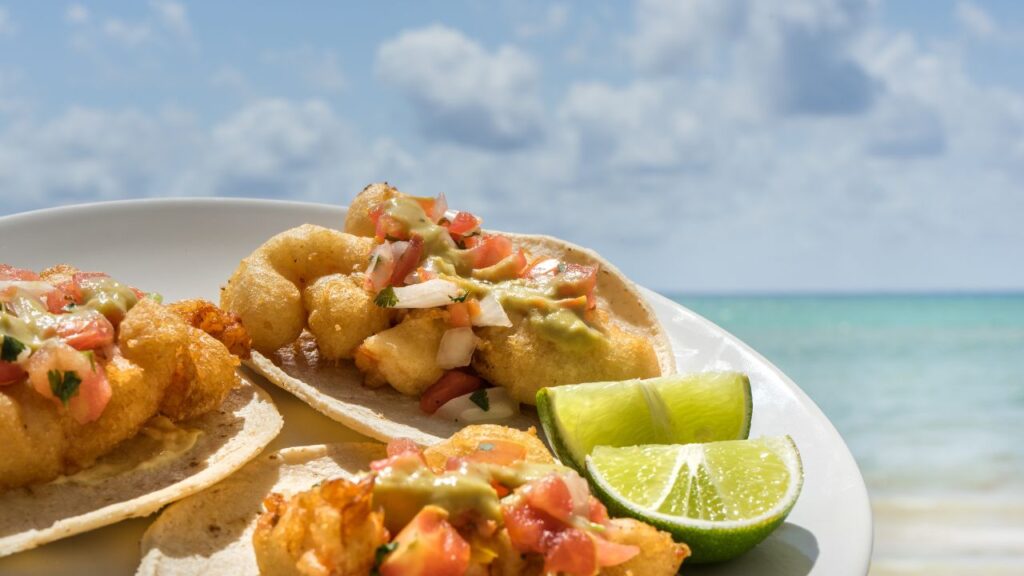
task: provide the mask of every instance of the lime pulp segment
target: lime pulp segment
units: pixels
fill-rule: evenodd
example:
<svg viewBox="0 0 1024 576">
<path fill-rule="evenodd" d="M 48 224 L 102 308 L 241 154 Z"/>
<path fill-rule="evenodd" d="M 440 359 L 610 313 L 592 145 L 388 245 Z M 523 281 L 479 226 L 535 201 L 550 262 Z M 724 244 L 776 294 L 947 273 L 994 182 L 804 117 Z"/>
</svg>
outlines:
<svg viewBox="0 0 1024 576">
<path fill-rule="evenodd" d="M 751 548 L 762 540 L 784 520 L 794 504 L 802 486 L 802 467 L 795 443 L 787 436 L 702 444 L 617 447 L 597 446 L 586 460 L 587 472 L 604 503 L 615 512 L 635 517 L 669 531 L 679 540 L 687 543 L 693 551 L 693 561 L 716 561 L 731 558 Z"/>
<path fill-rule="evenodd" d="M 734 372 L 707 372 L 698 374 L 665 376 L 650 379 L 568 385 L 542 389 L 537 395 L 537 405 L 543 428 L 561 461 L 582 471 L 585 458 L 595 446 L 631 446 L 647 444 L 678 444 L 743 439 L 749 434 L 752 406 L 749 380 L 745 375 Z"/>
</svg>

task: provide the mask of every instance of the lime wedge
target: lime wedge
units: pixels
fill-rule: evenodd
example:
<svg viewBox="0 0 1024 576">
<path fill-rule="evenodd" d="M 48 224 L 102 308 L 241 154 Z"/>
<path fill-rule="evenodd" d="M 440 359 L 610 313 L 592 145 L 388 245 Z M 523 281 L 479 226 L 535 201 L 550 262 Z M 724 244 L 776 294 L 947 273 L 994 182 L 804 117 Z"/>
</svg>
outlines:
<svg viewBox="0 0 1024 576">
<path fill-rule="evenodd" d="M 560 460 L 582 472 L 585 458 L 595 446 L 630 446 L 648 444 L 680 444 L 745 439 L 749 433 L 752 405 L 749 379 L 745 375 L 734 372 L 707 372 L 698 374 L 665 376 L 651 379 L 569 385 L 541 389 L 537 395 L 537 408 L 545 434 Z"/>
<path fill-rule="evenodd" d="M 752 548 L 781 524 L 792 508 L 800 492 L 803 476 L 799 453 L 791 438 L 787 436 L 702 444 L 617 447 L 597 446 L 586 459 L 586 469 L 596 493 L 614 515 L 631 516 L 670 532 L 676 540 L 686 543 L 692 549 L 692 562 L 712 562 L 730 559 Z"/>
</svg>

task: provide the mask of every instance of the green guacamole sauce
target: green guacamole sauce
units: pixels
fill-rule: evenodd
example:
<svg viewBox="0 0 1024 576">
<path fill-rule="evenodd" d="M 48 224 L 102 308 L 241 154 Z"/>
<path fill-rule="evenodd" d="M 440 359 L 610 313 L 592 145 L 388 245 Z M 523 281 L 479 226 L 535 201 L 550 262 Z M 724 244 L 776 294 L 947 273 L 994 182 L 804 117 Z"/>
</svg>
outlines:
<svg viewBox="0 0 1024 576">
<path fill-rule="evenodd" d="M 139 299 L 129 287 L 108 277 L 98 277 L 81 281 L 83 304 L 69 307 L 67 312 L 60 314 L 50 313 L 47 308 L 38 298 L 16 294 L 11 303 L 0 308 L 0 333 L 16 338 L 30 348 L 35 349 L 39 347 L 47 340 L 57 336 L 57 327 L 61 319 L 80 317 L 87 322 L 88 317 L 98 313 L 103 315 L 116 326 Z M 21 314 L 16 315 L 13 311 L 15 304 Z"/>
</svg>

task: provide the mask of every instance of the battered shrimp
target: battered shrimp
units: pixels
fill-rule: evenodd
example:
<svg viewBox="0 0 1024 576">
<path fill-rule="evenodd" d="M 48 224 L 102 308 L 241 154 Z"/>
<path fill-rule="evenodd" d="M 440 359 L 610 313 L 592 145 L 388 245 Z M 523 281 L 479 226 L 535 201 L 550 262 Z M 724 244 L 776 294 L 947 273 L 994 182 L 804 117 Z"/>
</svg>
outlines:
<svg viewBox="0 0 1024 576">
<path fill-rule="evenodd" d="M 619 565 L 604 567 L 601 571 L 602 576 L 668 576 L 675 575 L 683 561 L 690 556 L 690 549 L 686 544 L 676 543 L 669 533 L 663 532 L 648 524 L 630 518 L 616 518 L 610 520 L 610 525 L 603 534 L 610 541 L 617 544 L 638 546 L 640 554 Z"/>
<path fill-rule="evenodd" d="M 274 492 L 263 501 L 266 511 L 259 518 L 253 537 L 253 544 L 260 573 L 266 575 L 367 575 L 374 568 L 376 550 L 388 541 L 388 535 L 383 524 L 383 513 L 372 508 L 373 478 L 367 477 L 357 483 L 342 479 L 329 480 L 318 486 L 287 499 Z"/>
<path fill-rule="evenodd" d="M 443 370 L 437 366 L 436 357 L 441 338 L 448 327 L 446 319 L 447 313 L 437 309 L 414 310 L 398 325 L 368 337 L 357 349 L 355 355 L 356 366 L 364 373 L 367 386 L 378 387 L 387 383 L 403 394 L 417 397 L 444 374 Z"/>
<path fill-rule="evenodd" d="M 535 404 L 536 392 L 542 388 L 583 382 L 606 381 L 653 377 L 661 374 L 657 356 L 647 339 L 622 329 L 606 319 L 605 314 L 598 310 L 595 316 L 595 326 L 607 336 L 582 348 L 567 348 L 545 337 L 528 320 L 514 320 L 511 328 L 491 327 L 480 329 L 478 334 L 482 340 L 474 356 L 472 365 L 479 375 L 489 381 L 506 387 L 514 398 L 520 402 L 531 405 Z"/>
<path fill-rule="evenodd" d="M 4 439 L 4 457 L 0 459 L 0 490 L 50 480 L 63 473 L 71 473 L 89 466 L 124 440 L 135 436 L 148 420 L 159 413 L 177 421 L 197 416 L 217 407 L 238 381 L 234 369 L 238 362 L 221 343 L 205 333 L 190 326 L 165 307 L 150 299 L 142 299 L 126 315 L 120 326 L 117 354 L 104 364 L 97 357 L 95 367 L 104 373 L 109 386 L 109 401 L 97 419 L 83 424 L 75 419 L 69 409 L 60 408 L 52 401 L 33 389 L 30 380 L 0 387 L 0 438 Z M 61 362 L 61 355 L 40 355 L 38 362 Z M 85 367 L 55 366 L 62 370 L 75 369 L 82 373 L 88 372 Z"/>
<path fill-rule="evenodd" d="M 355 197 L 348 209 L 346 217 L 344 231 L 349 234 L 365 237 L 373 237 L 375 233 L 375 225 L 370 216 L 370 210 L 377 205 L 401 194 L 398 190 L 385 182 L 370 184 Z"/>
<path fill-rule="evenodd" d="M 465 456 L 478 451 L 481 444 L 488 442 L 501 442 L 515 444 L 522 447 L 524 460 L 531 463 L 542 464 L 555 464 L 554 460 L 547 448 L 539 438 L 534 428 L 524 431 L 493 424 L 469 425 L 455 433 L 452 437 L 424 449 L 423 455 L 428 465 L 435 470 L 443 470 L 449 458 Z"/>
<path fill-rule="evenodd" d="M 212 336 L 223 343 L 232 354 L 240 358 L 248 358 L 250 354 L 251 338 L 246 331 L 237 315 L 228 312 L 219 308 L 211 302 L 199 299 L 181 301 L 167 305 L 168 309 L 190 325 Z"/>
<path fill-rule="evenodd" d="M 302 291 L 319 278 L 336 273 L 346 274 L 366 269 L 374 243 L 373 239 L 359 237 L 315 225 L 306 224 L 275 235 L 243 260 L 221 292 L 221 307 L 238 315 L 252 339 L 253 348 L 268 354 L 296 340 L 307 323 L 307 311 L 303 304 Z"/>
<path fill-rule="evenodd" d="M 315 337 L 321 357 L 327 360 L 350 359 L 359 345 L 370 336 L 388 329 L 394 311 L 374 305 L 374 294 L 364 287 L 364 274 L 347 275 L 335 274 L 318 279 L 304 290 L 303 296 L 305 307 L 309 311 L 308 328 Z"/>
</svg>

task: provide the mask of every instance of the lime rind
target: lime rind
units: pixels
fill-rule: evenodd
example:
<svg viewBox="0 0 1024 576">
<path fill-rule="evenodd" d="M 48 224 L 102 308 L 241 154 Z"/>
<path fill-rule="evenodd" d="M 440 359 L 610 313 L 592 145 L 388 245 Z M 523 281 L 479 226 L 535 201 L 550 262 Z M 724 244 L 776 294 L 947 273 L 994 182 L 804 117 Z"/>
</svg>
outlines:
<svg viewBox="0 0 1024 576">
<path fill-rule="evenodd" d="M 803 482 L 803 468 L 796 445 L 789 436 L 757 439 L 749 442 L 759 442 L 779 456 L 789 472 L 786 490 L 774 505 L 765 511 L 750 518 L 710 520 L 666 513 L 661 510 L 667 501 L 666 497 L 645 500 L 646 506 L 632 501 L 606 479 L 593 463 L 596 456 L 603 458 L 616 449 L 602 447 L 586 458 L 587 473 L 595 492 L 613 514 L 634 517 L 671 533 L 676 540 L 687 543 L 694 554 L 690 560 L 696 563 L 715 562 L 733 558 L 749 550 L 762 541 L 785 520 L 799 496 Z M 673 462 L 685 461 L 684 466 L 673 468 L 678 471 L 676 477 L 668 479 L 669 489 L 662 494 L 671 494 L 680 481 L 684 468 L 687 483 L 692 483 L 696 477 L 688 470 L 708 468 L 694 456 L 701 445 L 656 447 L 662 450 L 675 448 L 678 452 Z M 688 501 L 685 513 L 692 514 L 696 498 Z M 654 447 L 640 446 L 627 450 L 642 450 Z M 686 486 L 686 492 L 693 496 L 695 491 Z M 674 508 L 673 512 L 683 512 Z"/>
</svg>

